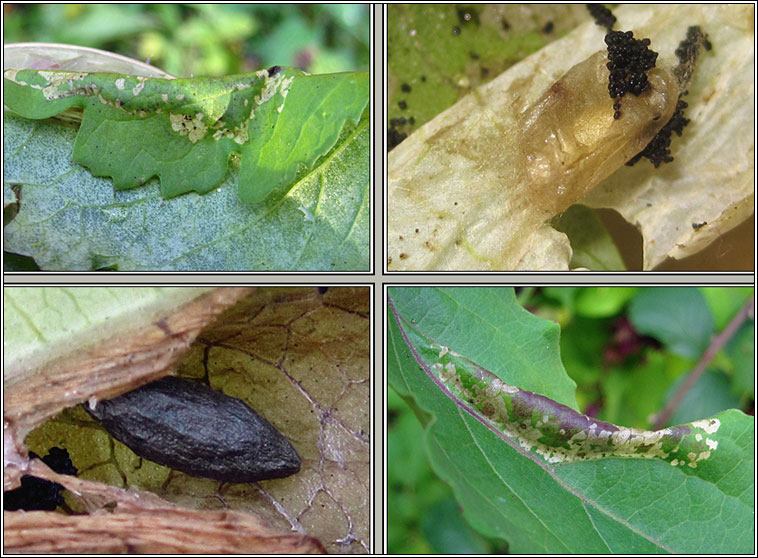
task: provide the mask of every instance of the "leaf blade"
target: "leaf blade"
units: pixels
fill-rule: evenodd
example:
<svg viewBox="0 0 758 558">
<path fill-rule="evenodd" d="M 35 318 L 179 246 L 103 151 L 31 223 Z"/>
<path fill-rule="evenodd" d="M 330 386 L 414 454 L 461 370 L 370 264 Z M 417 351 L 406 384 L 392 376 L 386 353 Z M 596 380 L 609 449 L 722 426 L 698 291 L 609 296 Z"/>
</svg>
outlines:
<svg viewBox="0 0 758 558">
<path fill-rule="evenodd" d="M 155 175 L 160 178 L 163 198 L 169 199 L 192 191 L 206 193 L 217 187 L 227 174 L 228 162 L 233 152 L 241 154 L 243 163 L 239 187 L 241 200 L 260 202 L 274 190 L 292 182 L 300 164 L 309 168 L 334 145 L 346 121 L 357 124 L 368 101 L 368 73 L 308 76 L 293 68 L 276 67 L 254 73 L 215 79 L 166 79 L 103 73 L 58 72 L 30 70 L 7 70 L 4 75 L 7 107 L 25 118 L 47 118 L 75 106 L 83 108 L 82 125 L 74 146 L 73 159 L 90 169 L 94 175 L 112 177 L 116 190 L 139 187 Z M 307 110 L 316 107 L 331 96 L 332 101 L 301 138 L 322 141 L 305 141 L 305 146 L 292 144 L 292 136 L 315 115 Z M 291 134 L 284 140 L 263 133 L 266 127 L 287 129 Z M 336 81 L 344 91 L 340 96 L 318 85 L 319 81 Z M 285 110 L 285 100 L 295 82 L 294 92 Z M 283 158 L 288 162 L 284 165 L 275 162 Z"/>
<path fill-rule="evenodd" d="M 7 200 L 17 200 L 18 212 L 5 228 L 4 250 L 33 257 L 43 270 L 88 270 L 111 266 L 121 270 L 255 270 L 304 271 L 368 270 L 369 264 L 370 189 L 368 151 L 370 143 L 369 122 L 365 117 L 355 129 L 345 131 L 331 154 L 298 179 L 297 185 L 282 200 L 272 196 L 259 204 L 240 204 L 237 194 L 238 164 L 232 163 L 228 177 L 220 187 L 206 195 L 188 194 L 165 203 L 155 180 L 136 190 L 114 191 L 111 181 L 95 177 L 84 168 L 70 161 L 76 130 L 50 122 L 29 120 L 6 113 L 4 128 L 4 193 Z"/>
<path fill-rule="evenodd" d="M 420 368 L 406 344 L 392 308 L 388 314 L 389 380 L 398 391 L 414 398 L 421 409 L 433 415 L 425 440 L 433 467 L 453 488 L 472 525 L 486 535 L 508 539 L 510 552 L 573 552 L 577 553 L 618 552 L 751 552 L 753 543 L 752 530 L 753 491 L 751 486 L 754 440 L 752 419 L 733 409 L 716 415 L 722 426 L 718 432 L 719 448 L 711 458 L 698 462 L 696 467 L 673 467 L 666 461 L 611 458 L 552 466 L 526 457 L 442 393 Z M 415 327 L 429 327 L 426 313 L 403 314 L 404 319 L 412 319 Z M 399 300 L 393 291 L 389 295 L 407 312 L 409 295 Z M 454 312 L 442 310 L 440 321 L 455 322 Z M 472 327 L 466 334 L 484 337 L 492 333 Z"/>
</svg>

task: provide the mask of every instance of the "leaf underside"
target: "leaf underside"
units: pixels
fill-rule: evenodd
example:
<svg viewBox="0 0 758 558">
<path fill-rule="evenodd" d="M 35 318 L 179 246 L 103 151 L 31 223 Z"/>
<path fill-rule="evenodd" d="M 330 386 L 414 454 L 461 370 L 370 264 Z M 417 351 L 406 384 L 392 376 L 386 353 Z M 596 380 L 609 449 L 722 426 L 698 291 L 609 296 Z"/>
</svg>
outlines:
<svg viewBox="0 0 758 558">
<path fill-rule="evenodd" d="M 112 177 L 116 189 L 123 190 L 141 186 L 154 176 L 160 177 L 162 196 L 167 199 L 190 192 L 206 193 L 218 186 L 226 176 L 230 156 L 235 152 L 241 156 L 238 192 L 242 202 L 260 202 L 273 191 L 293 183 L 301 164 L 308 168 L 333 148 L 345 123 L 349 121 L 357 124 L 368 103 L 368 73 L 349 73 L 309 76 L 294 68 L 275 67 L 250 74 L 214 78 L 164 79 L 104 73 L 82 73 L 27 70 L 7 70 L 4 75 L 5 105 L 21 116 L 32 119 L 48 118 L 77 106 L 83 110 L 82 123 L 74 145 L 73 160 L 87 167 L 94 175 Z"/>
<path fill-rule="evenodd" d="M 77 130 L 48 120 L 28 120 L 7 112 L 4 125 L 4 193 L 7 205 L 12 204 L 18 211 L 4 227 L 4 251 L 31 256 L 42 270 L 92 270 L 107 267 L 118 270 L 231 271 L 348 271 L 367 270 L 369 258 L 370 191 L 368 150 L 370 144 L 369 119 L 364 116 L 357 127 L 346 124 L 334 149 L 308 172 L 300 173 L 284 197 L 270 195 L 261 203 L 240 203 L 237 191 L 240 162 L 232 159 L 226 180 L 210 193 L 182 195 L 167 202 L 162 198 L 158 179 L 152 179 L 144 187 L 116 192 L 110 179 L 95 177 L 87 169 L 70 161 Z"/>
</svg>

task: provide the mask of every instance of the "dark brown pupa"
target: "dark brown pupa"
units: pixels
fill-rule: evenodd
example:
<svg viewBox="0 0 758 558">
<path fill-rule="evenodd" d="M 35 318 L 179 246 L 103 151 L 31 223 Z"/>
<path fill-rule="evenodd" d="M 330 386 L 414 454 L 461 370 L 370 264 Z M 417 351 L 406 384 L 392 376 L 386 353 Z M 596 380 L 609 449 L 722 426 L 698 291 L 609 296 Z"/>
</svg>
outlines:
<svg viewBox="0 0 758 558">
<path fill-rule="evenodd" d="M 228 396 L 205 385 L 186 379 L 168 376 L 112 399 L 98 402 L 94 410 L 85 404 L 84 408 L 94 417 L 98 419 L 112 436 L 126 445 L 138 455 L 160 464 L 191 475 L 226 482 L 244 483 L 286 477 L 300 471 L 300 457 L 289 441 L 268 422 L 240 399 Z"/>
</svg>

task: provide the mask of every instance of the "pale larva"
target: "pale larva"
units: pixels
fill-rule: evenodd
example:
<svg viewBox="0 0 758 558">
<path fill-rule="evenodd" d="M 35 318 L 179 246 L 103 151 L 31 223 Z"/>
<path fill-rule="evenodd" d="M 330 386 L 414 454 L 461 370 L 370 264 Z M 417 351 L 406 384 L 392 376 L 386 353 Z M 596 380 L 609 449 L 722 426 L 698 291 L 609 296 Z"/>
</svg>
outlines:
<svg viewBox="0 0 758 558">
<path fill-rule="evenodd" d="M 614 120 L 613 100 L 609 97 L 607 59 L 604 52 L 598 52 L 568 70 L 525 110 L 518 110 L 523 84 L 515 79 L 501 101 L 489 104 L 482 95 L 495 94 L 496 82 L 475 93 L 421 129 L 390 154 L 388 190 L 388 269 L 393 270 L 446 269 L 463 270 L 518 269 L 531 266 L 527 259 L 532 237 L 552 216 L 559 214 L 643 149 L 673 115 L 680 92 L 678 82 L 665 69 L 655 68 L 648 72 L 649 88 L 639 96 L 627 95 L 622 100 L 622 117 Z"/>
</svg>

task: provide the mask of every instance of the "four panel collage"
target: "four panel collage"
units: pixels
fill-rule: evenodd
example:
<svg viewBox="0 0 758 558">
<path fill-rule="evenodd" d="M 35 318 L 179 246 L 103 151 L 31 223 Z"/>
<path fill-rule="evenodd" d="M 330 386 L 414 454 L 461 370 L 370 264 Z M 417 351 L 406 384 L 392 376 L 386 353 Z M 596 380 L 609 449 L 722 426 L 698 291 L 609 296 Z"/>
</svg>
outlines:
<svg viewBox="0 0 758 558">
<path fill-rule="evenodd" d="M 665 553 L 755 555 L 755 2 L 736 4 L 95 4 L 3 4 L 3 402 L 4 428 L 3 555 L 149 554 L 570 555 Z"/>
</svg>

